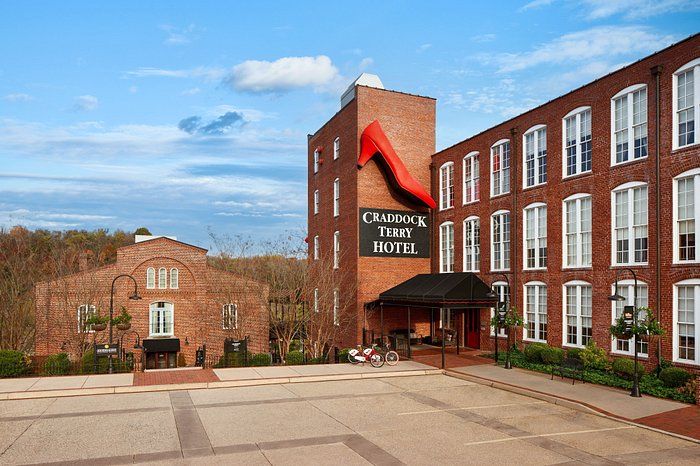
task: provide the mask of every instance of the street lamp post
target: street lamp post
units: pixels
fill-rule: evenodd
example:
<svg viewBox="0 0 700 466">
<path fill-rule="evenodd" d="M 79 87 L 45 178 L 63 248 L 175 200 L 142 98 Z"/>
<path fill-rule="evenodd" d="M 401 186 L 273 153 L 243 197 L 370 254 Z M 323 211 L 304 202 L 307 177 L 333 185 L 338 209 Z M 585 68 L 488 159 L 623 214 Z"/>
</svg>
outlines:
<svg viewBox="0 0 700 466">
<path fill-rule="evenodd" d="M 634 289 L 633 312 L 633 329 L 634 361 L 634 368 L 633 385 L 631 391 L 630 396 L 635 397 L 641 397 L 639 386 L 638 373 L 638 348 L 637 343 L 639 335 L 638 334 L 638 310 L 637 306 L 638 292 L 638 283 L 636 273 L 630 267 L 616 270 L 615 285 L 615 289 L 614 294 L 608 297 L 609 300 L 615 302 L 622 302 L 626 300 L 626 298 L 618 293 L 618 279 L 621 271 L 630 271 L 634 280 Z"/>
<path fill-rule="evenodd" d="M 503 304 L 499 299 L 498 308 L 496 311 L 496 323 L 494 331 L 495 357 L 496 365 L 498 365 L 498 335 L 500 328 L 500 322 L 505 319 L 509 305 L 510 299 L 510 285 L 508 276 L 502 273 L 497 275 L 502 276 L 505 280 L 508 292 L 505 294 Z M 507 345 L 506 360 L 504 366 L 505 369 L 512 369 L 510 358 L 510 351 L 509 342 L 510 330 L 508 327 L 507 332 Z M 491 287 L 493 290 L 493 282 Z"/>
<path fill-rule="evenodd" d="M 128 297 L 132 300 L 140 300 L 141 298 L 138 294 L 138 287 L 136 279 L 132 276 L 128 274 L 120 274 L 113 279 L 111 286 L 110 300 L 109 313 L 110 318 L 109 325 L 109 341 L 110 347 L 113 343 L 113 321 L 114 305 L 113 307 L 114 300 L 115 284 L 118 279 L 122 277 L 128 277 L 133 281 L 134 285 L 134 293 Z M 113 355 L 109 353 L 109 373 L 112 374 L 113 372 Z"/>
</svg>

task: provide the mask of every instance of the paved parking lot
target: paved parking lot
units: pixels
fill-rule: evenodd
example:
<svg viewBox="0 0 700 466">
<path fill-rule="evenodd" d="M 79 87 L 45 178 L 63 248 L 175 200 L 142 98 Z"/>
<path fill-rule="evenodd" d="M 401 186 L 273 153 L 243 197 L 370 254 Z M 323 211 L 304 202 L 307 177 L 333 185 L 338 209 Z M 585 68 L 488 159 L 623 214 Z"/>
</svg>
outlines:
<svg viewBox="0 0 700 466">
<path fill-rule="evenodd" d="M 446 376 L 436 375 L 319 382 L 198 390 L 7 401 L 0 401 L 0 464 L 54 463 L 79 464 L 126 464 L 134 462 L 152 462 L 156 464 L 476 464 L 699 464 L 700 445 L 590 414 L 583 413 L 508 392 Z"/>
</svg>

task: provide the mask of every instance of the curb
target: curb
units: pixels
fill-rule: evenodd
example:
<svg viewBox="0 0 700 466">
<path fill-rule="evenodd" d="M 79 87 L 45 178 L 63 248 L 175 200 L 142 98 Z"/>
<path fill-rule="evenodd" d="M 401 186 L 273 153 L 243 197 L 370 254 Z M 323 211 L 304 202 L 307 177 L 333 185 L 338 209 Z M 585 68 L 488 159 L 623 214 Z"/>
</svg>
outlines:
<svg viewBox="0 0 700 466">
<path fill-rule="evenodd" d="M 574 410 L 594 415 L 613 420 L 637 427 L 663 434 L 698 444 L 700 444 L 700 440 L 680 434 L 660 429 L 635 422 L 632 420 L 613 414 L 591 405 L 581 402 L 554 395 L 544 393 L 518 386 L 505 383 L 474 375 L 462 373 L 448 369 L 444 371 L 445 375 L 514 393 L 568 408 Z"/>
<path fill-rule="evenodd" d="M 22 400 L 48 398 L 137 393 L 190 390 L 215 389 L 293 383 L 305 383 L 331 381 L 352 380 L 429 375 L 438 375 L 446 373 L 439 369 L 418 369 L 413 370 L 359 374 L 339 374 L 312 376 L 304 376 L 261 379 L 254 379 L 192 383 L 134 386 L 121 386 L 97 388 L 67 389 L 0 393 L 0 400 Z"/>
</svg>

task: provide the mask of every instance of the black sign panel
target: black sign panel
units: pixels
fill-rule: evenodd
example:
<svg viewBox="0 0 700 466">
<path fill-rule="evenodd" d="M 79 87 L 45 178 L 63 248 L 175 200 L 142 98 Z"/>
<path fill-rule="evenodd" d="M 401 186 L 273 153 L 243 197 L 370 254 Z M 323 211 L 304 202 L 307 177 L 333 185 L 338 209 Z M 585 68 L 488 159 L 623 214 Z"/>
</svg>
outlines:
<svg viewBox="0 0 700 466">
<path fill-rule="evenodd" d="M 99 356 L 118 355 L 119 348 L 119 344 L 95 344 L 95 356 Z"/>
<path fill-rule="evenodd" d="M 360 208 L 360 256 L 383 257 L 430 258 L 430 233 L 429 214 L 410 211 L 401 211 L 381 209 Z"/>
<path fill-rule="evenodd" d="M 146 352 L 180 352 L 180 340 L 177 338 L 163 338 L 161 339 L 147 339 L 143 340 L 143 345 Z"/>
<path fill-rule="evenodd" d="M 240 340 L 226 339 L 224 343 L 224 352 L 228 353 L 247 352 L 247 339 Z"/>
</svg>

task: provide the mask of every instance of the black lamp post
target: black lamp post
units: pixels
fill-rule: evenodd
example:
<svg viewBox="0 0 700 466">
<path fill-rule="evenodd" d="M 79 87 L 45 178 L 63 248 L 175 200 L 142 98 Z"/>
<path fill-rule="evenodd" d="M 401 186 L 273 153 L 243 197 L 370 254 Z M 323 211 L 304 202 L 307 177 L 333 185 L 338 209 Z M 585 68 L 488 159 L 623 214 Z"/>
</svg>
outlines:
<svg viewBox="0 0 700 466">
<path fill-rule="evenodd" d="M 505 320 L 510 299 L 510 285 L 508 276 L 505 274 L 497 274 L 504 278 L 509 292 L 504 297 L 504 302 L 499 301 L 497 310 L 496 311 L 496 323 L 494 331 L 495 353 L 495 357 L 496 365 L 498 365 L 498 335 L 500 327 L 500 323 Z M 504 366 L 505 369 L 512 369 L 510 358 L 510 353 L 509 340 L 510 330 L 508 327 L 507 332 L 507 347 L 506 360 Z M 493 282 L 491 287 L 493 291 Z M 497 297 L 499 296 L 492 291 Z"/>
<path fill-rule="evenodd" d="M 122 277 L 128 277 L 133 281 L 134 285 L 134 293 L 128 297 L 132 300 L 140 300 L 141 298 L 138 294 L 138 287 L 136 279 L 132 276 L 128 274 L 120 274 L 113 279 L 111 287 L 109 314 L 110 315 L 109 328 L 109 341 L 110 347 L 113 343 L 113 315 L 114 311 L 113 307 L 114 297 L 114 292 L 115 284 L 118 279 Z M 111 353 L 109 356 L 109 374 L 113 373 L 113 356 Z"/>
<path fill-rule="evenodd" d="M 641 397 L 639 386 L 638 373 L 638 350 L 637 341 L 639 336 L 637 331 L 638 315 L 637 301 L 638 297 L 638 285 L 636 273 L 630 268 L 617 269 L 615 281 L 615 293 L 607 298 L 614 302 L 622 302 L 626 300 L 626 298 L 618 293 L 618 280 L 620 272 L 625 270 L 632 273 L 634 280 L 634 301 L 632 317 L 633 327 L 634 363 L 634 370 L 633 385 L 631 391 L 630 396 L 635 397 Z"/>
</svg>

